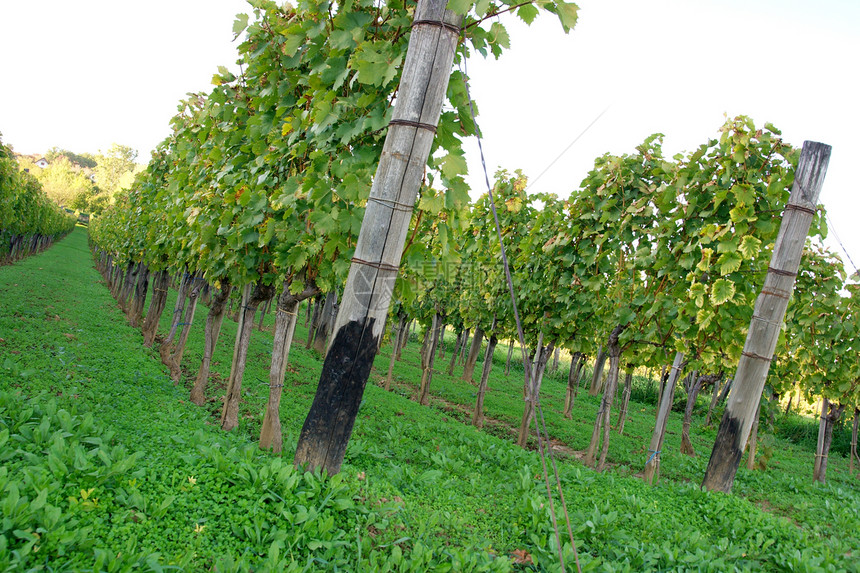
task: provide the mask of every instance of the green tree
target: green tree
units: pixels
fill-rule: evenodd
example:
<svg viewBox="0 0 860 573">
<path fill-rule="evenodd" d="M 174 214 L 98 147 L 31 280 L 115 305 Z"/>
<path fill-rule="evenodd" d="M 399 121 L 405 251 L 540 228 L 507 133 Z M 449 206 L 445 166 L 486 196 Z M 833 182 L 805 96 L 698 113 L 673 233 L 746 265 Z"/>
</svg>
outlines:
<svg viewBox="0 0 860 573">
<path fill-rule="evenodd" d="M 71 163 L 76 164 L 82 168 L 93 169 L 97 166 L 97 161 L 93 155 L 88 153 L 78 154 L 71 151 L 59 148 L 55 146 L 49 149 L 45 154 L 45 158 L 52 163 L 58 159 L 63 157 L 69 160 Z"/>
<path fill-rule="evenodd" d="M 129 188 L 138 169 L 136 162 L 138 152 L 132 148 L 118 143 L 113 143 L 107 152 L 96 155 L 97 165 L 94 170 L 97 185 L 111 196 L 121 189 Z"/>
<path fill-rule="evenodd" d="M 76 206 L 88 202 L 88 198 L 97 195 L 98 191 L 91 180 L 84 171 L 75 165 L 64 155 L 58 155 L 45 169 L 36 169 L 31 171 L 41 184 L 48 197 L 63 207 L 80 208 Z"/>
</svg>

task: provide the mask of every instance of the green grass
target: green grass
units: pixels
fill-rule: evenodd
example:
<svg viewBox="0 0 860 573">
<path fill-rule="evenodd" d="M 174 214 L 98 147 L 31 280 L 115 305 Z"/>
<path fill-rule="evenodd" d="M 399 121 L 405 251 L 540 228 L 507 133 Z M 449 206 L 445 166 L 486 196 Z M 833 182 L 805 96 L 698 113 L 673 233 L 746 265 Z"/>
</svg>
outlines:
<svg viewBox="0 0 860 573">
<path fill-rule="evenodd" d="M 215 359 L 207 406 L 201 409 L 188 402 L 188 389 L 201 357 L 205 308 L 200 307 L 183 363 L 188 370 L 179 386 L 172 384 L 155 350 L 143 349 L 140 331 L 130 328 L 93 267 L 84 232 L 80 229 L 44 253 L 0 270 L 0 565 L 5 570 L 155 570 L 508 571 L 559 570 L 538 456 L 511 444 L 522 413 L 522 366 L 503 376 L 507 347 L 499 345 L 486 402 L 487 425 L 482 433 L 463 423 L 474 401 L 475 386 L 444 374 L 454 337 L 433 378 L 431 407 L 422 407 L 411 400 L 420 382 L 417 342 L 410 342 L 396 366 L 393 392 L 379 388 L 388 367 L 390 345 L 383 347 L 367 389 L 341 474 L 328 480 L 295 471 L 290 459 L 321 370 L 320 356 L 304 349 L 303 311 L 290 359 L 281 411 L 285 435 L 284 458 L 258 451 L 256 443 L 266 399 L 271 333 L 253 333 L 238 430 L 225 434 L 218 427 L 223 382 L 228 376 L 236 323 L 225 321 Z M 608 471 L 598 475 L 561 450 L 559 468 L 583 569 L 599 571 L 855 571 L 860 537 L 860 493 L 839 453 L 831 457 L 827 486 L 811 484 L 812 455 L 806 440 L 768 436 L 773 452 L 766 471 L 739 471 L 732 496 L 699 491 L 698 487 L 716 430 L 701 427 L 703 413 L 697 412 L 692 432 L 698 458 L 679 455 L 681 412 L 672 412 L 658 486 L 650 487 L 634 476 L 643 467 L 655 413 L 643 378 L 634 396 L 624 436 L 611 435 Z M 544 380 L 542 398 L 550 434 L 572 451 L 586 448 L 598 401 L 580 391 L 571 421 L 561 418 L 566 371 Z M 172 290 L 159 332 L 166 333 L 175 294 Z M 532 563 L 515 563 L 516 550 L 527 552 Z M 569 541 L 564 550 L 569 571 L 573 556 Z"/>
</svg>

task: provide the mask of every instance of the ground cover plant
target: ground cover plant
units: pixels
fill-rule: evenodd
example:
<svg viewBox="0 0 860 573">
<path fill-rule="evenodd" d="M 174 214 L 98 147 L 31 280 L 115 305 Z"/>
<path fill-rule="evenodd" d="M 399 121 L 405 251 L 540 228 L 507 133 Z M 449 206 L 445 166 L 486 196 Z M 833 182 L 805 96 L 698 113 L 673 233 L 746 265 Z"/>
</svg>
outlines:
<svg viewBox="0 0 860 573">
<path fill-rule="evenodd" d="M 44 253 L 0 270 L 0 377 L 0 440 L 2 444 L 0 560 L 5 570 L 379 570 L 404 571 L 559 570 L 537 454 L 514 444 L 522 406 L 522 371 L 515 363 L 505 377 L 506 345 L 499 345 L 486 396 L 484 432 L 468 426 L 476 385 L 437 370 L 429 409 L 416 403 L 422 373 L 415 336 L 395 363 L 393 392 L 382 390 L 391 344 L 384 345 L 362 405 L 341 473 L 330 478 L 298 473 L 290 458 L 322 364 L 319 354 L 296 343 L 287 370 L 280 410 L 285 436 L 285 458 L 260 450 L 256 442 L 268 393 L 268 365 L 273 342 L 270 332 L 256 333 L 251 343 L 238 427 L 230 433 L 219 429 L 221 404 L 236 324 L 228 319 L 213 361 L 214 381 L 203 409 L 187 400 L 196 371 L 185 371 L 177 386 L 155 350 L 144 349 L 139 329 L 131 328 L 92 266 L 84 230 L 79 229 Z M 603 474 L 581 466 L 576 455 L 586 448 L 599 397 L 579 393 L 569 421 L 562 416 L 567 375 L 548 373 L 541 392 L 584 571 L 684 570 L 856 571 L 860 507 L 857 480 L 848 476 L 846 459 L 834 452 L 826 485 L 811 483 L 809 440 L 790 441 L 779 433 L 780 415 L 774 430 L 763 430 L 771 444 L 766 470 L 740 470 L 733 495 L 704 492 L 697 487 L 706 459 L 679 454 L 682 399 L 676 400 L 656 488 L 639 479 L 655 409 L 645 375 L 637 379 L 623 436 L 615 436 Z M 702 427 L 697 414 L 691 435 L 694 446 L 706 449 L 716 430 Z M 201 320 L 186 349 L 191 365 L 203 357 Z M 159 336 L 168 334 L 172 317 L 163 315 Z M 573 549 L 567 544 L 564 555 L 570 569 Z M 301 342 L 308 334 L 300 322 L 296 335 Z M 455 352 L 450 332 L 446 352 Z M 268 315 L 263 330 L 274 326 Z"/>
</svg>

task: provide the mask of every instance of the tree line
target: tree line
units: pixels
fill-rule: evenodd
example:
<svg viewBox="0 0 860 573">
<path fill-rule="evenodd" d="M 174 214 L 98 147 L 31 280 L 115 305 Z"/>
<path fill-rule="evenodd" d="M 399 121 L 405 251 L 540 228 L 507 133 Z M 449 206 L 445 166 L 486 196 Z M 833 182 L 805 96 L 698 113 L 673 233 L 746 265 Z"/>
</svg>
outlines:
<svg viewBox="0 0 860 573">
<path fill-rule="evenodd" d="M 56 240 L 63 237 L 74 228 L 75 218 L 69 216 L 52 201 L 48 197 L 38 180 L 31 174 L 21 170 L 10 147 L 4 145 L 0 137 L 0 264 L 8 264 L 47 248 Z"/>
</svg>

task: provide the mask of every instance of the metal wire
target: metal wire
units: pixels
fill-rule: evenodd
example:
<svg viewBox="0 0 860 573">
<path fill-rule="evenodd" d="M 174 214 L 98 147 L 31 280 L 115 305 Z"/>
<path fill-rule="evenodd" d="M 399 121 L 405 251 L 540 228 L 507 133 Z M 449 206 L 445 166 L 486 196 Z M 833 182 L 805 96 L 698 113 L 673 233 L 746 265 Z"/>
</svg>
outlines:
<svg viewBox="0 0 860 573">
<path fill-rule="evenodd" d="M 552 521 L 562 572 L 566 571 L 564 563 L 563 551 L 556 517 L 546 461 L 544 439 L 542 432 L 546 432 L 546 426 L 540 403 L 535 381 L 531 379 L 531 364 L 517 305 L 515 293 L 505 248 L 500 229 L 500 224 L 490 183 L 480 134 L 475 117 L 473 102 L 470 93 L 465 54 L 463 58 L 463 67 L 461 71 L 468 100 L 472 121 L 476 128 L 476 134 L 491 210 L 493 215 L 496 232 L 500 247 L 501 257 L 512 305 L 519 340 L 523 353 L 526 386 L 530 389 L 529 394 L 538 415 L 536 422 L 538 445 L 543 471 Z M 570 520 L 563 494 L 555 460 L 550 446 L 550 455 L 560 498 L 575 559 L 577 571 L 581 573 L 581 569 L 578 558 L 578 554 L 571 530 Z M 547 443 L 549 437 L 547 432 Z"/>
</svg>

